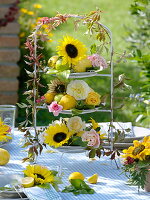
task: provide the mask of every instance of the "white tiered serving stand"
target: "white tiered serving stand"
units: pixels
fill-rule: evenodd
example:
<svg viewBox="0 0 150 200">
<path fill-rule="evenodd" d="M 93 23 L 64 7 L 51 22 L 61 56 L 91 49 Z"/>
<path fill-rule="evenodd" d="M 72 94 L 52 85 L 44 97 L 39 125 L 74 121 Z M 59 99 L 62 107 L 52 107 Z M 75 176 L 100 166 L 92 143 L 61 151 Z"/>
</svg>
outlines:
<svg viewBox="0 0 150 200">
<path fill-rule="evenodd" d="M 88 72 L 76 73 L 71 73 L 69 77 L 70 79 L 73 78 L 82 78 L 97 77 L 95 76 L 102 77 L 109 77 L 110 79 L 110 109 L 101 109 L 98 107 L 94 109 L 82 110 L 82 113 L 80 114 L 84 114 L 96 112 L 106 112 L 110 113 L 110 125 L 113 124 L 113 49 L 112 34 L 109 28 L 106 26 L 98 22 L 94 22 L 96 23 L 100 26 L 104 28 L 107 33 L 109 37 L 110 41 L 110 52 L 110 73 L 106 74 L 102 74 L 100 70 Z M 37 106 L 36 103 L 36 88 L 34 88 L 34 106 L 33 104 L 34 110 L 34 128 L 36 133 L 37 115 L 37 109 L 47 109 L 47 107 L 46 105 L 42 106 Z M 37 49 L 37 34 L 38 30 L 42 27 L 42 24 L 36 27 L 36 31 L 34 33 L 34 43 L 35 57 L 36 59 Z M 110 130 L 108 134 L 109 139 L 110 141 L 110 145 L 106 147 L 112 150 L 113 150 L 113 128 L 114 127 L 110 126 Z M 65 114 L 72 114 L 72 111 L 70 110 L 64 110 L 60 113 Z M 34 75 L 36 78 L 36 73 L 37 67 L 35 62 L 34 69 Z M 72 150 L 66 149 L 66 151 L 63 150 L 63 153 L 75 152 Z M 71 15 L 68 17 L 79 18 L 83 18 L 85 17 L 77 16 L 73 15 L 72 17 Z"/>
</svg>

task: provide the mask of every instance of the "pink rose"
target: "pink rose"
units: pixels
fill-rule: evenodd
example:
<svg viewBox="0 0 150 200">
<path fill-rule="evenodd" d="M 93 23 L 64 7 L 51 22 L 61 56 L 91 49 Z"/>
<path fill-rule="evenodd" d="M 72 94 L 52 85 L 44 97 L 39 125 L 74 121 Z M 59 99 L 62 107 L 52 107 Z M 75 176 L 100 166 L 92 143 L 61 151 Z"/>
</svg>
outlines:
<svg viewBox="0 0 150 200">
<path fill-rule="evenodd" d="M 97 132 L 93 129 L 91 129 L 91 130 L 84 133 L 83 133 L 81 137 L 82 137 L 82 141 L 88 141 L 88 145 L 87 143 L 88 146 L 92 146 L 96 148 L 98 148 L 100 144 L 100 137 L 98 133 L 95 133 Z"/>
<path fill-rule="evenodd" d="M 89 61 L 90 60 L 91 61 L 93 66 L 96 67 L 100 67 L 101 71 L 102 70 L 108 67 L 108 66 L 105 59 L 101 56 L 97 54 L 92 54 L 94 55 L 88 56 Z"/>
<path fill-rule="evenodd" d="M 56 103 L 58 102 L 54 101 L 53 101 L 48 107 L 49 112 L 53 112 L 54 116 L 58 116 L 61 111 L 62 111 L 63 108 L 64 107 Z"/>
</svg>

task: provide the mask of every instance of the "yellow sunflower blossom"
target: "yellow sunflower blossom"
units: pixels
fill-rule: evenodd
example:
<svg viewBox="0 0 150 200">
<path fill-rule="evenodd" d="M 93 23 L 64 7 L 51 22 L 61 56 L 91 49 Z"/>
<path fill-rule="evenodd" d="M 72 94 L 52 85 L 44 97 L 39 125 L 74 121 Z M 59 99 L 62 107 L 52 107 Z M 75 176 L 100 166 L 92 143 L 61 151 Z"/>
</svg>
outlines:
<svg viewBox="0 0 150 200">
<path fill-rule="evenodd" d="M 6 142 L 10 139 L 11 139 L 13 138 L 9 135 L 11 135 L 10 131 L 10 127 L 8 125 L 4 124 L 4 123 L 0 117 L 0 142 L 5 142 L 6 140 Z"/>
<path fill-rule="evenodd" d="M 37 9 L 41 9 L 42 7 L 42 5 L 40 4 L 33 4 L 33 7 Z"/>
<path fill-rule="evenodd" d="M 62 56 L 63 62 L 62 60 L 62 65 L 64 65 L 68 63 L 70 66 L 71 64 L 75 65 L 79 62 L 78 61 L 86 57 L 86 54 L 87 50 L 84 44 L 78 40 L 73 38 L 74 37 L 66 36 L 65 36 L 61 42 L 60 40 L 60 44 L 57 48 L 57 51 L 59 56 Z"/>
<path fill-rule="evenodd" d="M 39 184 L 52 183 L 54 182 L 54 177 L 52 173 L 49 169 L 44 166 L 36 165 L 28 165 L 24 171 L 23 170 L 24 174 L 28 177 L 30 177 L 34 178 L 34 180 L 35 184 Z"/>
<path fill-rule="evenodd" d="M 44 137 L 45 139 L 45 143 L 56 148 L 63 145 L 63 144 L 67 143 L 67 142 L 72 135 L 73 135 L 73 131 L 69 131 L 68 127 L 64 124 L 54 124 L 56 125 L 51 125 L 46 129 Z"/>
<path fill-rule="evenodd" d="M 146 159 L 146 156 L 150 156 L 150 136 L 146 136 L 146 138 L 145 136 L 142 142 L 141 142 L 137 140 L 134 140 L 133 143 L 134 146 L 130 146 L 128 149 L 124 149 L 123 152 L 124 154 L 121 156 L 125 158 L 130 157 L 135 159 L 144 160 Z"/>
</svg>

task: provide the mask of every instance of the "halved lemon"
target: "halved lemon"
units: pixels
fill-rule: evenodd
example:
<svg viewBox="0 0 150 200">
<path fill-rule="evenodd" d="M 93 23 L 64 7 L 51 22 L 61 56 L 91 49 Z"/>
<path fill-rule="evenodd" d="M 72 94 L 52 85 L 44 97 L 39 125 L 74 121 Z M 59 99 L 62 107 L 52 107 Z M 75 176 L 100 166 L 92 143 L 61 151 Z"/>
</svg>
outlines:
<svg viewBox="0 0 150 200">
<path fill-rule="evenodd" d="M 32 177 L 24 177 L 26 178 L 22 178 L 22 186 L 26 188 L 28 188 L 34 186 L 34 178 Z"/>
</svg>

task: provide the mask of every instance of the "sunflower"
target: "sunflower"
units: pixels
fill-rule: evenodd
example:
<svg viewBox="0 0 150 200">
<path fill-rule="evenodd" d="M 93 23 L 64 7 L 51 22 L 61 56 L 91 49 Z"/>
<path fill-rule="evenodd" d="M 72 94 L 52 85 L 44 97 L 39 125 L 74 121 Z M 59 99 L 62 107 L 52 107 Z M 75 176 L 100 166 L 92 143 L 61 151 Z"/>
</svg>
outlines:
<svg viewBox="0 0 150 200">
<path fill-rule="evenodd" d="M 59 57 L 60 56 L 62 56 L 63 62 L 62 60 L 62 64 L 64 64 L 64 65 L 68 63 L 70 66 L 71 64 L 75 65 L 79 62 L 78 61 L 86 57 L 86 53 L 87 49 L 85 48 L 84 44 L 79 41 L 78 40 L 73 38 L 74 37 L 66 36 L 65 36 L 61 42 L 60 40 L 60 46 L 57 47 Z"/>
<path fill-rule="evenodd" d="M 50 125 L 47 129 L 46 129 L 44 137 L 45 137 L 45 143 L 49 144 L 50 146 L 54 146 L 56 148 L 60 146 L 61 146 L 66 143 L 73 134 L 73 132 L 71 131 L 69 131 L 68 127 L 63 123 L 61 124 Z"/>
<path fill-rule="evenodd" d="M 144 160 L 146 159 L 146 156 L 150 156 L 150 136 L 146 136 L 148 137 L 144 137 L 143 142 L 137 141 L 139 140 L 134 140 L 133 142 L 134 146 L 130 146 L 128 149 L 123 150 L 124 155 L 122 156 L 125 158 L 130 157 L 135 159 Z"/>
<path fill-rule="evenodd" d="M 12 138 L 10 135 L 12 134 L 10 132 L 11 130 L 9 126 L 5 124 L 4 123 L 0 117 L 0 140 L 1 142 L 5 142 L 6 140 L 6 143 L 9 139 L 13 139 Z"/>
<path fill-rule="evenodd" d="M 65 83 L 59 80 L 59 79 L 55 79 L 51 81 L 51 84 L 48 84 L 49 89 L 48 93 L 65 93 L 66 89 L 66 87 Z"/>
<path fill-rule="evenodd" d="M 49 169 L 44 166 L 36 165 L 28 165 L 24 171 L 23 171 L 26 176 L 29 177 L 33 177 L 35 182 L 35 184 L 42 184 L 49 183 L 53 183 L 54 179 L 54 177 L 52 173 Z"/>
</svg>

